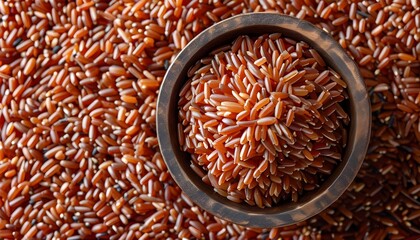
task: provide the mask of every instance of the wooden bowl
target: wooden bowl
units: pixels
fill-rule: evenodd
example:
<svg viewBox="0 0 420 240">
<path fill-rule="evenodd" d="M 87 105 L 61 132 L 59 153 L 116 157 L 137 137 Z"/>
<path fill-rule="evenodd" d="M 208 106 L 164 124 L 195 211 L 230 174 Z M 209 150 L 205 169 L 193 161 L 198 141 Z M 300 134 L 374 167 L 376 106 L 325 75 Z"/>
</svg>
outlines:
<svg viewBox="0 0 420 240">
<path fill-rule="evenodd" d="M 356 64 L 330 35 L 306 21 L 274 13 L 250 13 L 236 16 L 220 22 L 208 28 L 192 40 L 179 54 L 168 70 L 163 81 L 158 99 L 157 116 L 157 133 L 161 151 L 166 164 L 173 178 L 183 191 L 200 207 L 218 217 L 243 226 L 267 228 L 284 226 L 297 223 L 315 215 L 325 209 L 341 196 L 354 179 L 364 159 L 370 138 L 371 114 L 369 99 L 363 79 Z M 241 204 L 233 202 L 215 192 L 212 187 L 204 183 L 201 179 L 190 167 L 190 155 L 181 150 L 177 136 L 178 108 L 179 93 L 181 88 L 186 82 L 188 69 L 200 59 L 206 56 L 213 49 L 229 42 L 240 35 L 273 33 L 280 32 L 285 36 L 297 40 L 303 40 L 318 52 L 329 66 L 341 75 L 348 85 L 347 89 L 349 97 L 350 124 L 347 145 L 341 161 L 326 181 L 315 191 L 303 194 L 296 203 L 288 202 L 269 208 L 260 208 L 243 203 Z"/>
</svg>

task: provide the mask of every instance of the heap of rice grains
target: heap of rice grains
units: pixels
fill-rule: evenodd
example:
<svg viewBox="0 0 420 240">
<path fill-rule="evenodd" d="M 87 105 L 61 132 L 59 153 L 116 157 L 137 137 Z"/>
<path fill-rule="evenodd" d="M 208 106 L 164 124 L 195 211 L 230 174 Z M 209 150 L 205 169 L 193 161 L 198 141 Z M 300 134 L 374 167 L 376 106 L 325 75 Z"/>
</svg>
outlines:
<svg viewBox="0 0 420 240">
<path fill-rule="evenodd" d="M 274 1 L 270 0 L 248 1 L 237 0 L 221 1 L 142 0 L 106 1 L 8 1 L 0 0 L 0 237 L 4 239 L 57 238 L 79 239 L 106 238 L 114 239 L 153 238 L 194 238 L 222 239 L 240 237 L 259 239 L 283 237 L 337 239 L 385 239 L 401 239 L 420 234 L 420 170 L 419 97 L 420 16 L 419 3 L 415 0 L 352 1 L 348 0 L 328 1 Z M 183 194 L 170 177 L 158 149 L 155 130 L 155 111 L 157 90 L 168 65 L 176 54 L 197 34 L 214 23 L 240 13 L 274 11 L 310 21 L 332 35 L 358 64 L 369 90 L 373 114 L 372 137 L 366 159 L 353 184 L 335 204 L 320 214 L 297 225 L 271 229 L 250 229 L 226 222 L 207 213 L 196 206 Z"/>
<path fill-rule="evenodd" d="M 270 207 L 283 200 L 296 202 L 302 192 L 316 189 L 320 184 L 332 171 L 341 158 L 346 142 L 349 117 L 340 104 L 347 98 L 346 84 L 337 73 L 327 67 L 320 55 L 305 43 L 282 37 L 280 32 L 255 38 L 240 36 L 231 44 L 213 51 L 209 56 L 198 61 L 188 72 L 189 79 L 180 92 L 179 109 L 180 122 L 178 126 L 180 146 L 192 154 L 192 167 L 215 191 L 233 201 L 238 202 L 244 201 L 251 205 Z M 200 168 L 205 169 L 206 175 Z"/>
</svg>

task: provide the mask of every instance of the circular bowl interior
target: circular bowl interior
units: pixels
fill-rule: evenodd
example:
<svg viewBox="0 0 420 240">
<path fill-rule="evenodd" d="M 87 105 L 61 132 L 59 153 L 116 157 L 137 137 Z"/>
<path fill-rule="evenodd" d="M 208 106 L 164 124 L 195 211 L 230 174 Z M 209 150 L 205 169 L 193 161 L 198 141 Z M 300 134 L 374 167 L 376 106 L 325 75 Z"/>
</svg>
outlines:
<svg viewBox="0 0 420 240">
<path fill-rule="evenodd" d="M 193 39 L 179 54 L 168 70 L 160 90 L 157 111 L 157 128 L 158 138 L 162 154 L 172 177 L 185 193 L 201 208 L 221 218 L 244 226 L 265 228 L 285 226 L 302 221 L 317 214 L 326 208 L 339 198 L 354 179 L 362 163 L 366 153 L 370 136 L 371 114 L 369 100 L 365 85 L 357 66 L 349 57 L 337 42 L 325 32 L 306 21 L 274 13 L 250 13 L 230 18 L 210 27 Z M 229 42 L 240 35 L 274 33 L 279 31 L 284 36 L 297 40 L 303 40 L 318 52 L 332 69 L 339 73 L 348 85 L 347 89 L 349 96 L 350 125 L 347 144 L 343 158 L 332 174 L 317 190 L 301 196 L 297 203 L 292 202 L 284 203 L 274 207 L 262 209 L 245 203 L 241 204 L 233 202 L 213 191 L 212 187 L 204 183 L 201 179 L 189 166 L 191 157 L 180 149 L 177 135 L 178 109 L 177 105 L 180 90 L 187 80 L 187 70 L 200 59 L 206 56 L 212 49 Z"/>
</svg>

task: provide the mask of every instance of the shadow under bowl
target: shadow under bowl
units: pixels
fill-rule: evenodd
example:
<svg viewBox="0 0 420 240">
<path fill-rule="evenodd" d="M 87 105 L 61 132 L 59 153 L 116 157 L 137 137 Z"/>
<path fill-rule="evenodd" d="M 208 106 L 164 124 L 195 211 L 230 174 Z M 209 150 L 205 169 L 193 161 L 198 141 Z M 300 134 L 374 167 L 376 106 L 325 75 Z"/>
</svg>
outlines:
<svg viewBox="0 0 420 240">
<path fill-rule="evenodd" d="M 203 209 L 218 217 L 243 226 L 264 228 L 279 227 L 294 224 L 312 217 L 328 207 L 342 195 L 354 179 L 365 157 L 370 137 L 371 115 L 369 99 L 363 79 L 356 64 L 330 35 L 306 21 L 275 13 L 251 13 L 236 16 L 220 22 L 208 28 L 196 37 L 181 51 L 167 71 L 159 92 L 157 112 L 157 134 L 162 155 L 173 178 L 188 197 Z M 204 183 L 201 179 L 190 167 L 190 155 L 182 151 L 179 144 L 177 132 L 179 91 L 187 80 L 187 72 L 190 67 L 217 47 L 228 43 L 240 35 L 252 35 L 278 32 L 286 37 L 306 42 L 319 53 L 329 67 L 339 73 L 347 84 L 349 99 L 350 123 L 347 144 L 342 160 L 327 179 L 318 189 L 302 195 L 297 202 L 286 202 L 270 208 L 261 208 L 243 203 L 236 203 L 231 201 L 215 192 L 212 187 Z"/>
</svg>

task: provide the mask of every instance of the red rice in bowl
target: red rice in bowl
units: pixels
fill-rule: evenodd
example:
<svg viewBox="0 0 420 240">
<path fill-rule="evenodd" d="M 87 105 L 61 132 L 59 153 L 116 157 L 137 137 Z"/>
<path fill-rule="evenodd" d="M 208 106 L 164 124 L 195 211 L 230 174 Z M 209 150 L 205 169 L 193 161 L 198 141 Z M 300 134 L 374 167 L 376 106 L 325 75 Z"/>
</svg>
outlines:
<svg viewBox="0 0 420 240">
<path fill-rule="evenodd" d="M 300 195 L 318 188 L 341 159 L 347 138 L 347 129 L 350 119 L 344 108 L 347 97 L 346 84 L 336 72 L 328 67 L 318 53 L 304 42 L 297 42 L 278 33 L 253 38 L 246 36 L 240 36 L 229 45 L 218 48 L 190 68 L 187 82 L 180 92 L 178 135 L 182 149 L 192 154 L 191 167 L 205 182 L 213 187 L 216 192 L 235 202 L 243 202 L 263 208 L 273 206 L 283 201 L 297 202 Z"/>
</svg>

